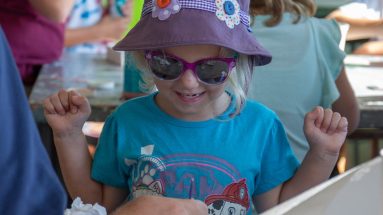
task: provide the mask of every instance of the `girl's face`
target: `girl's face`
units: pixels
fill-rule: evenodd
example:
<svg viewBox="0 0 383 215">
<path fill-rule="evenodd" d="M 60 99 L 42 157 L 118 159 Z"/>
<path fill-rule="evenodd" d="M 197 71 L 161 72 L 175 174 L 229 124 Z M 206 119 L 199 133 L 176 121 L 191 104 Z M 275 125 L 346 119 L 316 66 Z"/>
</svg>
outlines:
<svg viewBox="0 0 383 215">
<path fill-rule="evenodd" d="M 176 118 L 189 121 L 201 121 L 211 119 L 225 111 L 230 102 L 230 97 L 225 92 L 226 82 L 218 85 L 208 85 L 198 80 L 192 70 L 188 69 L 176 80 L 161 80 L 156 77 L 154 81 L 159 92 L 156 98 L 156 101 L 160 108 L 170 115 Z M 187 62 L 192 63 L 205 58 L 212 58 L 219 57 L 220 47 L 211 45 L 200 45 L 196 46 L 179 46 L 164 49 L 165 53 L 182 59 Z"/>
</svg>

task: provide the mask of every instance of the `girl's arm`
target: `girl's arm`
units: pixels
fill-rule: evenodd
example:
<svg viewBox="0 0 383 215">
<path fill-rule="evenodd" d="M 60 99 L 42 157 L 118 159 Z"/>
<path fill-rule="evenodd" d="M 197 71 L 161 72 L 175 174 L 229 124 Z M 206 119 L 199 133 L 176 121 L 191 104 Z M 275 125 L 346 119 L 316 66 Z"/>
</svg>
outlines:
<svg viewBox="0 0 383 215">
<path fill-rule="evenodd" d="M 82 131 L 82 127 L 89 116 L 91 112 L 89 103 L 86 98 L 74 91 L 70 91 L 60 90 L 60 91 L 44 100 L 44 114 L 48 123 L 52 129 L 54 138 L 54 142 L 57 152 L 61 170 L 67 190 L 72 198 L 79 197 L 86 203 L 98 203 L 104 206 L 109 210 L 116 208 L 123 200 L 127 192 L 116 188 L 108 187 L 91 179 L 91 169 L 92 159 L 88 150 L 88 145 L 85 137 Z"/>
<path fill-rule="evenodd" d="M 347 128 L 348 124 L 346 118 L 335 112 L 330 109 L 323 110 L 321 107 L 317 107 L 306 115 L 304 125 L 304 129 L 306 137 L 310 145 L 310 149 L 306 155 L 301 165 L 295 174 L 291 179 L 267 192 L 255 197 L 255 204 L 258 212 L 261 212 L 270 208 L 282 202 L 303 192 L 304 191 L 321 183 L 328 179 L 337 161 L 340 149 L 344 142 L 347 134 Z"/>
<path fill-rule="evenodd" d="M 128 191 L 104 185 L 91 179 L 91 167 L 92 159 L 88 150 L 87 143 L 85 137 L 82 133 L 78 134 L 74 134 L 65 137 L 54 135 L 54 140 L 59 160 L 61 170 L 64 180 L 67 189 L 73 199 L 76 197 L 81 197 L 82 201 L 86 203 L 97 203 L 105 207 L 109 213 L 122 204 L 128 193 Z"/>
<path fill-rule="evenodd" d="M 102 185 L 90 179 L 90 174 L 92 159 L 88 151 L 86 139 L 81 130 L 72 131 L 65 135 L 57 133 L 52 127 L 53 131 L 54 141 L 57 152 L 61 170 L 67 190 L 72 198 L 79 197 L 86 203 L 97 203 L 101 204 L 102 200 Z"/>
<path fill-rule="evenodd" d="M 316 107 L 315 109 L 307 114 L 306 115 L 304 123 L 304 129 L 305 135 L 310 145 L 310 149 L 306 155 L 300 167 L 297 171 L 293 178 L 283 184 L 279 199 L 280 202 L 284 201 L 302 192 L 327 180 L 336 164 L 339 154 L 339 152 L 345 140 L 347 133 L 347 129 L 348 123 L 346 118 L 341 116 L 340 114 L 329 109 L 324 110 L 320 107 Z"/>
<path fill-rule="evenodd" d="M 75 0 L 29 0 L 30 3 L 34 9 L 42 15 L 49 19 L 53 21 L 60 22 L 65 22 L 73 6 Z"/>
</svg>

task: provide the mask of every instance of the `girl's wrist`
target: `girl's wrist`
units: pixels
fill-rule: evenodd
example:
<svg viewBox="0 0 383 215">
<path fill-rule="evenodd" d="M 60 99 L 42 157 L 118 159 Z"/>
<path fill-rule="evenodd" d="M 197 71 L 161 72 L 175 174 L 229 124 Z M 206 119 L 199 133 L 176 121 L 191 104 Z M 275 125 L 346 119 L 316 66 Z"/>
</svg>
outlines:
<svg viewBox="0 0 383 215">
<path fill-rule="evenodd" d="M 330 162 L 332 163 L 337 161 L 339 157 L 339 153 L 336 153 L 332 152 L 322 149 L 311 149 L 307 152 L 307 156 L 313 157 L 313 158 L 318 160 L 318 162 Z"/>
<path fill-rule="evenodd" d="M 58 140 L 73 139 L 84 135 L 82 131 L 82 129 L 76 128 L 77 129 L 72 129 L 64 131 L 56 132 L 58 131 L 53 131 L 53 134 L 54 138 Z"/>
</svg>

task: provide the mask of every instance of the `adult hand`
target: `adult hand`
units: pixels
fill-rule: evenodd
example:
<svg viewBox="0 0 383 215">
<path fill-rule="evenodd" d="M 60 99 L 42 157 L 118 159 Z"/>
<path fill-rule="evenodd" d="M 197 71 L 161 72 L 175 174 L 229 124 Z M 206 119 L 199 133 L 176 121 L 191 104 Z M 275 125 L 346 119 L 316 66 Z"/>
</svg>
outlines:
<svg viewBox="0 0 383 215">
<path fill-rule="evenodd" d="M 131 19 L 129 15 L 129 17 L 113 17 L 109 15 L 105 15 L 102 19 L 97 25 L 99 29 L 98 32 L 102 34 L 103 34 L 103 40 L 112 41 L 117 41 L 121 39 L 129 24 Z"/>
<path fill-rule="evenodd" d="M 340 149 L 344 142 L 347 134 L 347 127 L 348 123 L 346 118 L 341 116 L 338 112 L 334 112 L 330 109 L 325 109 L 325 110 L 321 107 L 315 107 L 314 110 L 306 114 L 304 122 L 304 132 L 310 146 L 310 150 L 320 153 L 325 153 L 322 155 L 333 155 L 338 156 Z"/>
<path fill-rule="evenodd" d="M 75 134 L 80 133 L 85 122 L 88 118 L 91 112 L 90 104 L 86 98 L 75 91 L 69 91 L 61 90 L 57 93 L 56 93 L 45 99 L 43 104 L 44 108 L 44 114 L 48 123 L 51 127 L 54 133 L 59 136 L 73 133 Z"/>
<path fill-rule="evenodd" d="M 188 199 L 180 199 L 152 196 L 148 195 L 139 197 L 123 205 L 114 212 L 113 211 L 112 215 L 134 215 L 138 214 L 143 215 L 204 215 L 208 214 L 207 206 L 202 202 L 198 200 Z"/>
</svg>

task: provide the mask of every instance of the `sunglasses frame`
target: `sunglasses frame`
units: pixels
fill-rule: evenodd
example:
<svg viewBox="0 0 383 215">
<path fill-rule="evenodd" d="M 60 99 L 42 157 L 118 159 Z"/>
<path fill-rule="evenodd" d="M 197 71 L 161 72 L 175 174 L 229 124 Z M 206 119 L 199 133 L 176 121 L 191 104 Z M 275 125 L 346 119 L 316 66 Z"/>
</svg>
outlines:
<svg viewBox="0 0 383 215">
<path fill-rule="evenodd" d="M 193 74 L 199 82 L 200 82 L 207 85 L 219 85 L 224 83 L 228 78 L 229 77 L 232 70 L 236 65 L 236 57 L 230 57 L 222 58 L 224 57 L 206 58 L 200 59 L 194 62 L 188 62 L 185 60 L 179 57 L 166 53 L 162 51 L 146 51 L 145 54 L 145 59 L 148 61 L 149 67 L 150 65 L 149 61 L 155 56 L 164 56 L 168 58 L 171 58 L 178 61 L 182 63 L 182 70 L 176 78 L 172 79 L 164 79 L 160 77 L 159 77 L 152 71 L 153 75 L 157 78 L 161 80 L 169 81 L 173 81 L 178 80 L 189 68 L 193 73 Z M 228 73 L 224 80 L 218 83 L 209 83 L 204 81 L 200 79 L 196 71 L 196 66 L 202 63 L 203 62 L 208 61 L 210 60 L 214 60 L 224 62 L 228 67 Z"/>
</svg>

